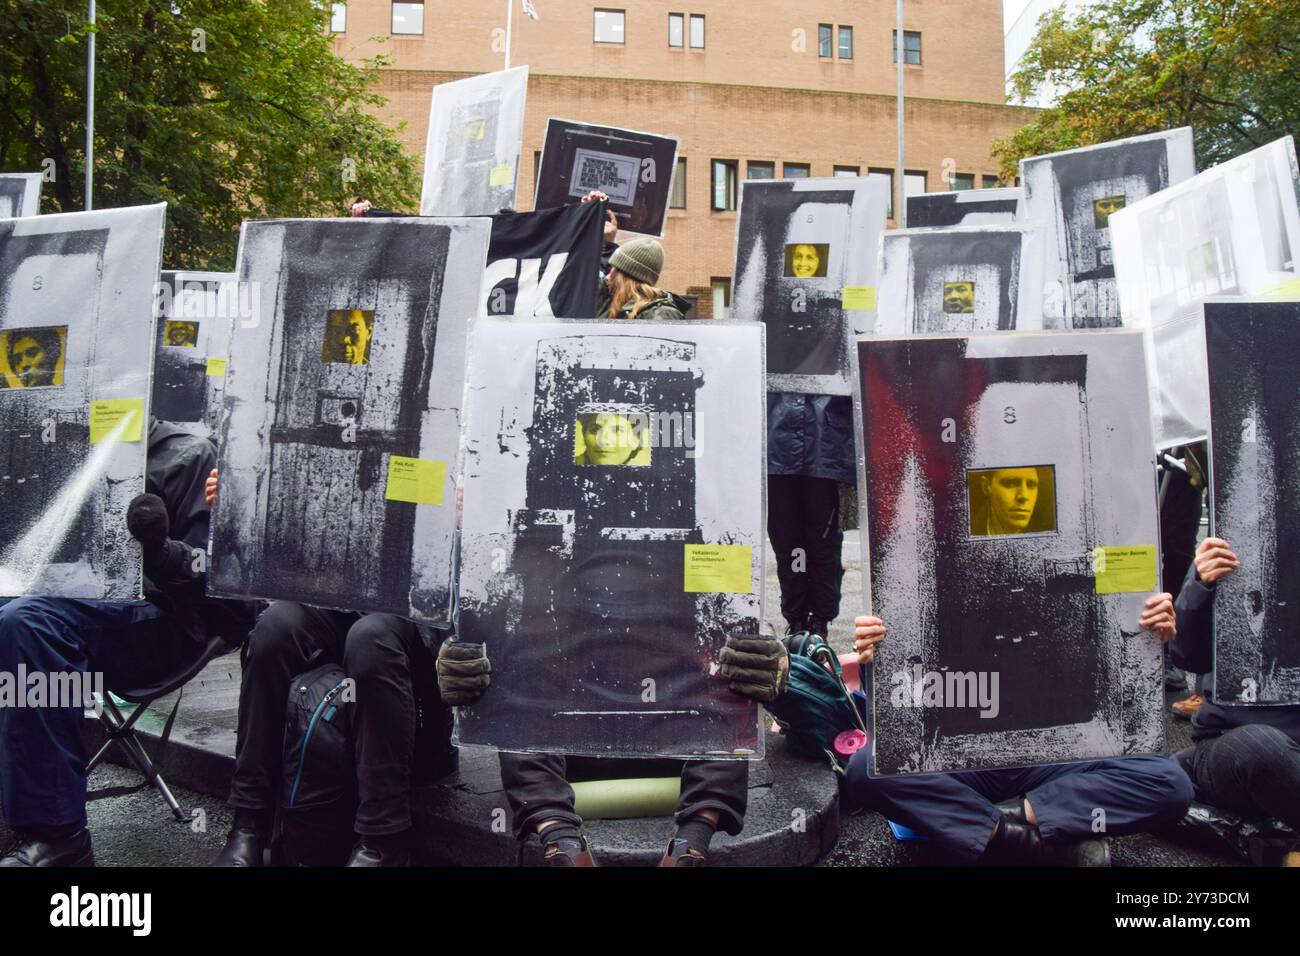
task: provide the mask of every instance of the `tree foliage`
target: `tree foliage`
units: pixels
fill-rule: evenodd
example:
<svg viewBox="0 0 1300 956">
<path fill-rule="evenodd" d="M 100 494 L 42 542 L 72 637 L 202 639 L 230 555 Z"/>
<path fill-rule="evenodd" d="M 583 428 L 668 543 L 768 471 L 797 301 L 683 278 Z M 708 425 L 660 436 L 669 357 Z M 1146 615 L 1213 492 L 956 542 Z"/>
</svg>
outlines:
<svg viewBox="0 0 1300 956">
<path fill-rule="evenodd" d="M 1065 90 L 1051 109 L 992 147 L 1005 177 L 1015 176 L 1020 158 L 1186 125 L 1194 127 L 1199 165 L 1206 168 L 1285 135 L 1300 132 L 1300 0 L 1102 0 L 1071 13 L 1058 8 L 1039 20 L 1039 31 L 1013 79 L 1014 91 L 1023 99 L 1049 86 Z"/>
<path fill-rule="evenodd" d="M 240 221 L 246 218 L 340 215 L 351 198 L 362 193 L 380 204 L 401 208 L 419 200 L 416 162 L 374 113 L 386 101 L 371 89 L 382 58 L 354 66 L 335 54 L 327 31 L 329 3 L 290 0 L 100 0 L 97 16 L 94 206 L 105 208 L 167 201 L 168 205 L 167 267 L 231 269 Z M 87 32 L 85 0 L 0 0 L 0 170 L 53 172 L 43 191 L 45 212 L 83 209 Z"/>
</svg>

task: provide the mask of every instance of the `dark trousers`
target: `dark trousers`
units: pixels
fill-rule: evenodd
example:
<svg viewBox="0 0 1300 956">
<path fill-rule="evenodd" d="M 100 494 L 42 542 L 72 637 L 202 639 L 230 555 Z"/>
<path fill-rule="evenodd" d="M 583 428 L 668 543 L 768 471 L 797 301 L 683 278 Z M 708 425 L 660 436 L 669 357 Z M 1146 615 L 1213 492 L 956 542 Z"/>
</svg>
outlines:
<svg viewBox="0 0 1300 956">
<path fill-rule="evenodd" d="M 1191 777 L 1199 801 L 1253 817 L 1263 816 L 1280 820 L 1300 833 L 1300 745 L 1283 731 L 1268 725 L 1250 724 L 1231 729 L 1217 737 L 1200 740 L 1193 748 L 1179 753 L 1179 760 Z"/>
<path fill-rule="evenodd" d="M 843 534 L 840 528 L 838 483 L 834 480 L 807 476 L 768 475 L 768 533 L 775 553 L 781 592 L 782 615 L 794 626 L 801 627 L 809 616 L 832 622 L 839 614 L 843 568 L 841 561 Z"/>
<path fill-rule="evenodd" d="M 16 678 L 20 664 L 28 674 L 102 674 L 104 689 L 128 689 L 158 684 L 194 661 L 203 648 L 159 608 L 147 602 L 117 603 L 25 596 L 0 605 L 0 671 Z M 13 828 L 85 826 L 86 756 L 82 741 L 83 707 L 80 701 L 68 701 L 66 706 L 0 707 L 0 813 Z"/>
<path fill-rule="evenodd" d="M 562 754 L 503 752 L 499 754 L 502 781 L 511 808 L 515 835 L 522 841 L 535 831 L 537 824 L 547 820 L 561 820 L 577 826 L 582 822 L 574 810 L 575 795 L 566 777 L 570 773 L 590 779 L 610 779 L 614 776 L 640 777 L 680 772 L 682 781 L 676 819 L 679 824 L 702 810 L 716 810 L 720 814 L 719 829 L 733 835 L 741 831 L 747 805 L 748 783 L 748 765 L 744 760 L 669 761 L 568 757 Z M 669 769 L 658 770 L 661 764 Z"/>
<path fill-rule="evenodd" d="M 921 833 L 969 862 L 982 856 L 1001 814 L 995 803 L 1023 796 L 1028 797 L 1044 841 L 1076 840 L 1107 835 L 1125 835 L 1176 822 L 1185 813 L 1193 795 L 1190 781 L 1176 762 L 1166 757 L 1144 756 L 1025 768 L 879 777 L 868 776 L 869 751 L 860 751 L 850 762 L 845 779 L 850 799 L 856 804 L 869 807 Z M 1094 820 L 1105 827 L 1094 831 Z"/>
<path fill-rule="evenodd" d="M 417 745 L 417 706 L 413 672 L 431 656 L 412 621 L 390 615 L 334 611 L 278 600 L 263 612 L 249 637 L 242 673 L 235 773 L 228 803 L 235 808 L 266 810 L 274 808 L 281 769 L 285 718 L 290 682 L 295 676 L 327 663 L 339 663 L 356 686 L 353 720 L 359 803 L 354 829 L 360 835 L 384 835 L 404 831 L 411 826 L 410 792 Z"/>
</svg>

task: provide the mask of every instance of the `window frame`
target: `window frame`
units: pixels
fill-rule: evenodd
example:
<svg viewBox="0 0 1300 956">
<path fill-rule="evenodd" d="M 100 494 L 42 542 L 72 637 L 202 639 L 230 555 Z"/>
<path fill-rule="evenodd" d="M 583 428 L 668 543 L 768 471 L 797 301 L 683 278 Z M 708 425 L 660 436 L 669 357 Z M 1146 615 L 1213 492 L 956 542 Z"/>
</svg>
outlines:
<svg viewBox="0 0 1300 956">
<path fill-rule="evenodd" d="M 734 159 L 719 159 L 715 158 L 711 160 L 710 191 L 710 209 L 714 212 L 735 212 L 738 204 L 739 180 L 739 161 Z M 720 168 L 724 171 L 724 205 L 718 205 L 718 172 Z M 730 174 L 729 181 L 726 176 L 728 170 Z"/>
<path fill-rule="evenodd" d="M 922 31 L 904 30 L 903 40 L 904 52 L 904 65 L 923 66 L 922 43 Z M 891 62 L 897 64 L 898 41 L 896 28 L 891 31 L 891 41 L 893 48 L 891 55 Z M 910 56 L 913 51 L 908 46 L 909 40 L 914 37 L 916 41 L 915 54 L 915 61 L 910 60 Z"/>
<path fill-rule="evenodd" d="M 853 61 L 853 29 L 852 25 L 844 25 L 842 24 L 837 26 L 835 47 L 837 59 Z M 848 51 L 846 56 L 844 52 L 845 46 L 844 42 L 847 31 Z"/>
<path fill-rule="evenodd" d="M 886 219 L 894 219 L 895 187 L 894 179 L 896 174 L 892 167 L 872 167 L 868 166 L 866 175 L 870 178 L 872 176 L 885 176 L 888 180 L 889 196 L 886 208 Z"/>
<path fill-rule="evenodd" d="M 832 177 L 861 177 L 861 166 L 839 165 L 833 165 L 832 173 Z"/>
<path fill-rule="evenodd" d="M 593 8 L 593 42 L 598 44 L 626 46 L 626 8 Z M 597 34 L 597 26 L 600 14 L 617 14 L 621 17 L 622 39 L 616 40 L 601 40 Z"/>
<path fill-rule="evenodd" d="M 390 35 L 397 37 L 424 36 L 425 8 L 426 4 L 423 0 L 390 0 Z M 396 8 L 399 4 L 405 7 L 420 7 L 420 29 L 416 31 L 399 31 L 395 29 L 396 25 L 395 19 Z"/>
<path fill-rule="evenodd" d="M 670 181 L 669 209 L 686 210 L 688 202 L 688 194 L 687 190 L 688 178 L 687 157 L 677 156 Z M 678 180 L 679 173 L 681 185 L 681 205 L 676 204 Z"/>
<path fill-rule="evenodd" d="M 782 161 L 782 179 L 804 179 L 811 178 L 811 163 L 786 162 Z M 803 175 L 791 175 L 790 170 L 796 170 L 803 169 Z"/>
<path fill-rule="evenodd" d="M 731 277 L 710 276 L 711 314 L 714 319 L 722 318 L 724 320 L 729 319 L 731 314 L 733 285 Z M 716 295 L 721 287 L 725 314 L 720 317 L 716 310 L 712 308 L 716 301 Z"/>
<path fill-rule="evenodd" d="M 668 45 L 670 49 L 683 49 L 685 46 L 686 32 L 685 21 L 685 14 L 681 13 L 669 12 Z M 673 32 L 674 20 L 676 20 L 679 32 L 677 44 L 673 42 Z"/>
<path fill-rule="evenodd" d="M 774 161 L 758 161 L 748 160 L 746 164 L 746 181 L 755 180 L 771 180 L 776 178 L 776 165 Z M 764 170 L 770 175 L 762 176 L 752 176 L 751 171 L 756 167 Z"/>
<path fill-rule="evenodd" d="M 688 14 L 688 25 L 687 41 L 689 49 L 697 50 L 701 50 L 705 49 L 705 14 Z M 697 46 L 695 40 L 695 26 L 698 21 L 700 28 L 700 42 Z"/>
<path fill-rule="evenodd" d="M 952 177 L 952 181 L 948 183 L 949 191 L 972 191 L 976 189 L 976 174 L 972 173 L 953 172 Z M 967 186 L 958 186 L 958 179 L 970 182 Z"/>
<path fill-rule="evenodd" d="M 330 5 L 330 19 L 329 32 L 332 34 L 342 34 L 347 32 L 347 4 L 332 2 Z M 336 30 L 335 26 L 335 21 L 342 14 L 342 26 Z"/>
<path fill-rule="evenodd" d="M 834 24 L 818 23 L 818 55 L 820 59 L 833 59 L 835 50 Z"/>
</svg>

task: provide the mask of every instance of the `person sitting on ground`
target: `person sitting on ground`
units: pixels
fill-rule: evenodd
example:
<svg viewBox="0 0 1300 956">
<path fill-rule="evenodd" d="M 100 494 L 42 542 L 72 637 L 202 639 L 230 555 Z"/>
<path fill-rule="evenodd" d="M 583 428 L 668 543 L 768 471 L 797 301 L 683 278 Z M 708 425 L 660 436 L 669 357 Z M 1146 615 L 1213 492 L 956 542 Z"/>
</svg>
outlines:
<svg viewBox="0 0 1300 956">
<path fill-rule="evenodd" d="M 1192 798 L 1192 785 L 1176 761 L 1162 756 L 1138 756 L 1006 769 L 872 776 L 870 748 L 851 757 L 844 780 L 849 801 L 874 810 L 922 834 L 966 862 L 1000 865 L 1109 865 L 1109 849 L 1095 830 L 1097 808 L 1104 810 L 1105 834 L 1127 835 L 1174 823 L 1183 817 Z M 1173 637 L 1175 622 L 1172 595 L 1160 594 L 1149 598 L 1137 625 L 1167 641 Z M 871 664 L 885 637 L 885 624 L 878 618 L 862 616 L 855 619 L 855 647 L 863 663 Z M 999 809 L 998 802 L 1015 799 L 1011 810 Z"/>
<path fill-rule="evenodd" d="M 1300 705 L 1237 705 L 1215 701 L 1209 690 L 1191 720 L 1193 746 L 1174 755 L 1193 782 L 1196 800 L 1248 816 L 1279 819 L 1300 835 Z M 1225 539 L 1212 537 L 1200 542 L 1176 602 L 1177 634 L 1170 646 L 1174 665 L 1194 673 L 1210 673 L 1213 662 L 1213 612 L 1218 583 L 1241 568 L 1241 561 Z M 1282 866 L 1300 866 L 1300 842 L 1280 854 Z"/>
<path fill-rule="evenodd" d="M 0 605 L 0 672 L 50 675 L 51 682 L 70 674 L 102 673 L 107 688 L 147 686 L 168 678 L 199 659 L 211 637 L 220 637 L 236 648 L 248 633 L 257 610 L 249 603 L 206 598 L 205 589 L 210 510 L 203 497 L 203 477 L 216 461 L 216 450 L 207 438 L 170 423 L 154 420 L 148 430 L 146 493 L 131 500 L 125 520 L 143 555 L 144 601 L 115 602 L 36 596 L 20 597 Z M 0 867 L 94 866 L 94 856 L 85 807 L 87 759 L 82 738 L 84 703 L 76 699 L 56 706 L 0 708 L 0 811 L 17 836 L 15 845 L 0 857 Z"/>
<path fill-rule="evenodd" d="M 437 776 L 455 769 L 456 750 L 450 743 L 453 715 L 436 696 L 422 709 L 418 703 L 424 686 L 417 678 L 427 672 L 429 692 L 433 690 L 433 655 L 428 646 L 441 640 L 437 632 L 395 615 L 325 609 L 289 601 L 275 601 L 260 615 L 249 637 L 241 675 L 235 767 L 228 803 L 235 811 L 232 829 L 212 865 L 219 867 L 260 867 L 270 839 L 281 770 L 289 684 L 296 676 L 325 663 L 339 663 L 357 687 L 352 714 L 358 798 L 354 829 L 357 839 L 347 867 L 402 867 L 410 864 L 412 779 L 418 753 L 428 753 Z M 205 483 L 208 506 L 215 506 L 220 476 L 214 468 Z M 428 711 L 422 726 L 418 716 L 421 710 Z"/>
</svg>

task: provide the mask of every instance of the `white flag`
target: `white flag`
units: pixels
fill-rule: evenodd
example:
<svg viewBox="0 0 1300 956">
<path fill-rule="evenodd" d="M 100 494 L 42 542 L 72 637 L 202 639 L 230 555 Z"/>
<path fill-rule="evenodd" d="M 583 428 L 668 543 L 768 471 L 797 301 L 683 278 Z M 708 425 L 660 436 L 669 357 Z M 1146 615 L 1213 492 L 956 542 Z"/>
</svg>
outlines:
<svg viewBox="0 0 1300 956">
<path fill-rule="evenodd" d="M 529 18 L 535 21 L 539 21 L 540 18 L 534 5 L 531 0 L 521 0 L 523 11 Z"/>
</svg>

